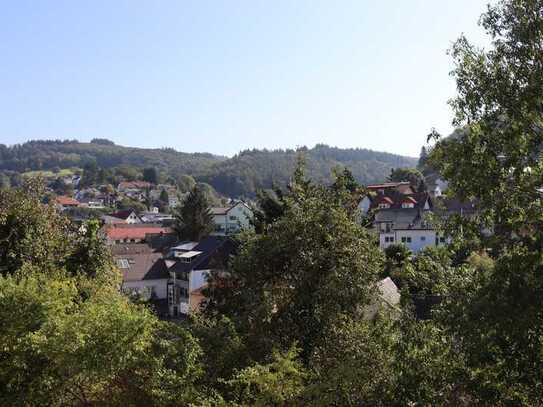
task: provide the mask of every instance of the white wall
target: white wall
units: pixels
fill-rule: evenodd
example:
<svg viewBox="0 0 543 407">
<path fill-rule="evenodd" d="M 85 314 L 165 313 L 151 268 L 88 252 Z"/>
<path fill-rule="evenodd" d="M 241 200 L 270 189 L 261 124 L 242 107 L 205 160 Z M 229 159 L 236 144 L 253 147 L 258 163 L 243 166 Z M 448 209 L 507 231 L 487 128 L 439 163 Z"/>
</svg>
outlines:
<svg viewBox="0 0 543 407">
<path fill-rule="evenodd" d="M 207 284 L 207 280 L 210 274 L 211 270 L 194 270 L 190 272 L 189 281 L 189 292 L 200 288 Z"/>
<path fill-rule="evenodd" d="M 235 232 L 243 228 L 249 228 L 252 215 L 251 210 L 241 203 L 238 203 L 225 214 L 227 215 L 215 215 L 213 217 L 215 225 L 221 226 L 221 230 L 213 233 L 215 235 L 224 235 Z"/>
<path fill-rule="evenodd" d="M 153 287 L 154 292 L 155 294 L 155 298 L 160 299 L 167 299 L 167 285 L 168 279 L 154 279 L 152 280 L 133 281 L 123 282 L 122 286 L 123 290 L 127 288 L 143 289 L 145 287 Z"/>
<path fill-rule="evenodd" d="M 393 244 L 405 244 L 412 252 L 416 253 L 429 246 L 435 246 L 436 233 L 435 230 L 397 230 L 390 233 L 380 233 L 380 247 L 384 249 Z M 394 237 L 394 242 L 387 242 L 386 237 Z M 402 238 L 406 238 L 406 242 L 402 242 Z M 408 238 L 410 238 L 411 242 L 407 242 Z"/>
</svg>

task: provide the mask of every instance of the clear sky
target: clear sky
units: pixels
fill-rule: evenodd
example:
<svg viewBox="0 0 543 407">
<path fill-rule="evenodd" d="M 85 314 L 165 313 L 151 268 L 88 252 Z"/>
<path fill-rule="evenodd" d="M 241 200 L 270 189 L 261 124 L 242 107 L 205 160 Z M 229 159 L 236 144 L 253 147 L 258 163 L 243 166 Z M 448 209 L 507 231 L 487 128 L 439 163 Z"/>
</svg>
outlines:
<svg viewBox="0 0 543 407">
<path fill-rule="evenodd" d="M 454 81 L 448 75 L 453 65 L 446 51 L 462 31 L 477 43 L 483 43 L 483 33 L 476 23 L 488 0 L 247 0 L 179 1 L 96 0 L 90 1 L 0 0 L 0 143 L 13 144 L 32 139 L 76 138 L 84 142 L 96 137 L 107 138 L 123 145 L 150 147 L 172 147 L 183 152 L 205 151 L 229 156 L 245 148 L 282 148 L 321 143 L 342 147 L 359 147 L 417 156 L 431 127 L 445 134 L 451 130 L 451 112 L 446 102 L 455 92 Z"/>
</svg>

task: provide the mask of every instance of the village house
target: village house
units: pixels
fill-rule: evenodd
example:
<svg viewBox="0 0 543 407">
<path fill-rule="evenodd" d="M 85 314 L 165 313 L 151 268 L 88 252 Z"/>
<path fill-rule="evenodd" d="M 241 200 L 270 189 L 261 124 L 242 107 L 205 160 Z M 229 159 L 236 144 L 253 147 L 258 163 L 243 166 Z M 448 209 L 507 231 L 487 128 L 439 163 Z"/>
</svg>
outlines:
<svg viewBox="0 0 543 407">
<path fill-rule="evenodd" d="M 371 214 L 373 218 L 373 229 L 379 236 L 379 246 L 384 249 L 393 244 L 403 244 L 416 253 L 427 247 L 445 243 L 445 239 L 437 233 L 429 218 L 433 208 L 433 202 L 430 194 L 423 192 L 415 192 L 408 182 L 397 182 L 371 185 L 366 188 L 371 192 L 362 199 L 358 207 L 363 215 Z"/>
<path fill-rule="evenodd" d="M 209 236 L 198 242 L 186 242 L 171 248 L 165 260 L 170 276 L 168 284 L 168 308 L 170 317 L 177 317 L 183 314 L 189 314 L 200 310 L 202 304 L 206 299 L 202 292 L 208 286 L 208 278 L 213 270 L 222 270 L 235 248 L 234 242 L 230 238 L 219 236 Z"/>
<path fill-rule="evenodd" d="M 110 224 L 104 226 L 103 230 L 107 243 L 111 245 L 127 243 L 145 243 L 150 241 L 158 236 L 169 235 L 174 236 L 174 232 L 169 228 L 154 224 Z"/>
<path fill-rule="evenodd" d="M 128 209 L 130 210 L 124 210 L 115 212 L 108 215 L 101 216 L 102 221 L 106 224 L 118 224 L 122 223 L 127 224 L 134 224 L 143 223 L 139 217 L 134 210 Z"/>
<path fill-rule="evenodd" d="M 122 274 L 122 290 L 126 295 L 137 296 L 148 301 L 157 308 L 160 314 L 167 314 L 167 286 L 170 277 L 161 251 L 152 248 L 148 245 L 143 243 L 132 244 L 122 244 L 116 245 L 111 248 L 116 264 Z"/>
<path fill-rule="evenodd" d="M 215 207 L 211 209 L 215 226 L 215 230 L 212 235 L 223 236 L 239 232 L 241 229 L 245 229 L 251 227 L 251 220 L 253 216 L 251 208 L 245 202 L 238 201 L 226 207 Z"/>
<path fill-rule="evenodd" d="M 58 209 L 63 210 L 70 208 L 78 207 L 80 206 L 80 202 L 73 198 L 66 196 L 59 196 L 55 198 L 55 205 Z"/>
</svg>

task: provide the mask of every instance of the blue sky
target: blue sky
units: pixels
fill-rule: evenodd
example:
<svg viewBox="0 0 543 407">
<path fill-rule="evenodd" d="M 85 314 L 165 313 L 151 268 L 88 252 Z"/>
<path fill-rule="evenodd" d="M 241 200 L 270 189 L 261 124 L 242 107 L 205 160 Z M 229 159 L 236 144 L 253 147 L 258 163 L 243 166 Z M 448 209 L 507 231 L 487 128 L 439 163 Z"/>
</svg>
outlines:
<svg viewBox="0 0 543 407">
<path fill-rule="evenodd" d="M 172 147 L 183 152 L 205 151 L 229 156 L 245 148 L 282 148 L 321 143 L 342 147 L 359 147 L 417 156 L 431 127 L 443 133 L 451 132 L 451 112 L 446 102 L 455 92 L 454 81 L 448 75 L 453 65 L 446 51 L 462 31 L 476 43 L 484 44 L 484 36 L 476 21 L 485 8 L 486 0 L 370 0 L 178 1 L 96 0 L 90 1 L 0 0 L 0 143 L 13 144 L 31 139 L 76 138 L 84 142 L 96 137 L 107 138 L 124 145 L 148 147 Z"/>
</svg>

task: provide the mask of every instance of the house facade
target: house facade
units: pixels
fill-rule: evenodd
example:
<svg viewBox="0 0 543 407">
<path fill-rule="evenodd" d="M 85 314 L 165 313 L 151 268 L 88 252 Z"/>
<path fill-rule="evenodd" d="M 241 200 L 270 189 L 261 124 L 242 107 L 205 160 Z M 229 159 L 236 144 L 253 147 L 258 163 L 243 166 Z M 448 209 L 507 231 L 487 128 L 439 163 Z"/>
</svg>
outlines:
<svg viewBox="0 0 543 407">
<path fill-rule="evenodd" d="M 215 230 L 212 235 L 223 236 L 236 233 L 243 229 L 250 228 L 253 215 L 251 208 L 245 202 L 237 202 L 227 207 L 216 207 L 211 209 L 215 226 Z"/>
<path fill-rule="evenodd" d="M 112 247 L 112 252 L 117 266 L 122 274 L 122 291 L 129 295 L 137 295 L 151 302 L 158 302 L 167 300 L 167 284 L 169 280 L 169 274 L 161 252 L 150 247 L 146 244 L 138 243 L 140 244 L 120 244 Z"/>
<path fill-rule="evenodd" d="M 374 186 L 371 190 L 373 192 L 364 197 L 359 204 L 358 207 L 362 214 L 371 214 L 373 218 L 373 230 L 379 235 L 379 245 L 383 249 L 395 244 L 402 244 L 406 246 L 413 252 L 418 252 L 429 246 L 436 246 L 445 242 L 443 238 L 439 236 L 430 220 L 433 204 L 431 196 L 427 192 L 415 193 L 407 183 L 388 183 Z"/>
<path fill-rule="evenodd" d="M 198 312 L 204 299 L 203 290 L 208 286 L 208 279 L 213 270 L 219 270 L 223 269 L 230 255 L 234 252 L 235 246 L 232 240 L 226 237 L 218 236 L 209 236 L 198 242 L 186 242 L 171 248 L 165 259 L 170 277 L 167 288 L 168 302 L 168 311 L 170 316 L 175 318 L 183 314 Z"/>
</svg>

